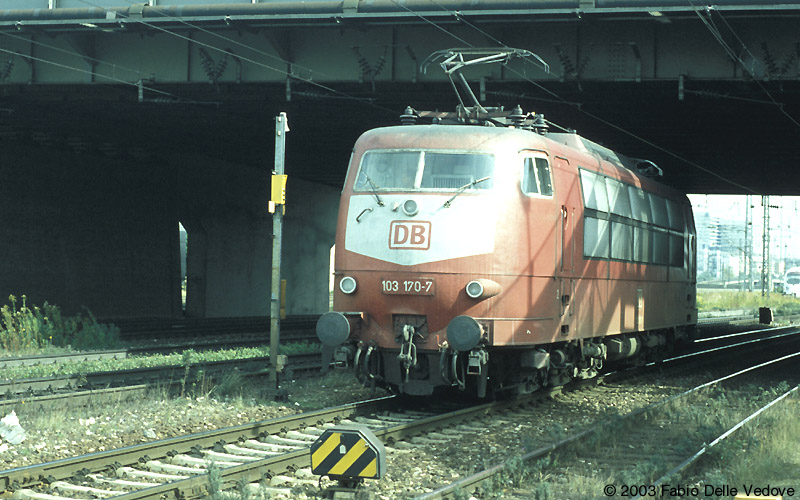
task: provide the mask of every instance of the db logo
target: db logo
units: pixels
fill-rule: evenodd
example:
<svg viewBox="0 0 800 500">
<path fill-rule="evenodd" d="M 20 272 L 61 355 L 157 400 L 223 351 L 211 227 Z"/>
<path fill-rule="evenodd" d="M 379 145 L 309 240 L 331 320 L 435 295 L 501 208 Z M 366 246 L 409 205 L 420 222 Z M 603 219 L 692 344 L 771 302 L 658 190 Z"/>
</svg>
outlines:
<svg viewBox="0 0 800 500">
<path fill-rule="evenodd" d="M 411 249 L 428 250 L 430 247 L 431 222 L 423 221 L 392 221 L 390 224 L 389 249 Z"/>
</svg>

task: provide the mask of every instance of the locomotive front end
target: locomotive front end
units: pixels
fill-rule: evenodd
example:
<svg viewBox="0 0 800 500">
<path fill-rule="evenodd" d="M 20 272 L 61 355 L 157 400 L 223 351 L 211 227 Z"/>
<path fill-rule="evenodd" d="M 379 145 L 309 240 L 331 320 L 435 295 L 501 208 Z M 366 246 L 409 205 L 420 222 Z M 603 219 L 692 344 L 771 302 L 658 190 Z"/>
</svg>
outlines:
<svg viewBox="0 0 800 500">
<path fill-rule="evenodd" d="M 485 393 L 490 323 L 479 318 L 487 316 L 489 302 L 500 293 L 500 286 L 490 278 L 496 267 L 493 258 L 497 225 L 498 175 L 496 154 L 486 144 L 487 134 L 464 134 L 475 127 L 421 126 L 378 129 L 366 133 L 357 142 L 342 195 L 337 230 L 335 257 L 334 310 L 320 317 L 318 335 L 325 345 L 338 347 L 337 360 L 347 360 L 363 381 L 413 395 L 429 395 L 439 388 L 459 385 L 464 388 L 468 376 L 478 380 L 478 393 Z"/>
</svg>

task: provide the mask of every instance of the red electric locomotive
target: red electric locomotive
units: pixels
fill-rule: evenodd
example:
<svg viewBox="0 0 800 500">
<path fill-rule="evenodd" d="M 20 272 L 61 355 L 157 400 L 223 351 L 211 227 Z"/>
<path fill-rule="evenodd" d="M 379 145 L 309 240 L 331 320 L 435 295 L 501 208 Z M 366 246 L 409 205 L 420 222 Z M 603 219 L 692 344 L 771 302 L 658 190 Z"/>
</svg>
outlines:
<svg viewBox="0 0 800 500">
<path fill-rule="evenodd" d="M 527 393 L 545 385 L 561 385 L 573 378 L 594 377 L 606 361 L 652 359 L 670 350 L 675 343 L 690 336 L 696 322 L 695 271 L 696 238 L 691 206 L 686 196 L 651 179 L 661 173 L 653 163 L 626 158 L 573 133 L 549 133 L 541 115 L 461 107 L 458 113 L 406 112 L 403 125 L 369 130 L 357 140 L 340 201 L 335 252 L 334 311 L 322 315 L 316 329 L 323 344 L 337 348 L 337 360 L 350 363 L 363 381 L 409 395 L 428 395 L 442 389 L 461 388 L 482 397 L 503 389 Z M 433 124 L 412 124 L 431 117 Z"/>
</svg>

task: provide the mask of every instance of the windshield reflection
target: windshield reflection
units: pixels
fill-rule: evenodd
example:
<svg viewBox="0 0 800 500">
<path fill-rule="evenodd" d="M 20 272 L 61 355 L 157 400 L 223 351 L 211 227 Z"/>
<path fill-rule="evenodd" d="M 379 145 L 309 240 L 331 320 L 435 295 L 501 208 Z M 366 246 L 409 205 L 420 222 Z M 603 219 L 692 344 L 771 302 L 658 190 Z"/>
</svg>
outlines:
<svg viewBox="0 0 800 500">
<path fill-rule="evenodd" d="M 367 151 L 362 158 L 361 165 L 355 184 L 355 191 L 415 190 L 446 191 L 458 190 L 466 185 L 471 190 L 487 190 L 492 188 L 493 184 L 494 159 L 492 155 L 478 153 L 417 151 L 401 150 L 397 151 L 387 150 Z M 490 179 L 479 183 L 474 182 L 487 177 Z"/>
</svg>

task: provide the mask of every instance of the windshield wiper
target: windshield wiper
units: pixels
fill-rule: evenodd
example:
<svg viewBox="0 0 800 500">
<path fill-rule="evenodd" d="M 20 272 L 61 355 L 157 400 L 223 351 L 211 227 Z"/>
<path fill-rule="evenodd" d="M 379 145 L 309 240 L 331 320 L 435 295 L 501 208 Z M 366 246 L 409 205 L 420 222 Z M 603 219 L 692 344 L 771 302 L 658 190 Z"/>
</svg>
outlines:
<svg viewBox="0 0 800 500">
<path fill-rule="evenodd" d="M 378 187 L 366 173 L 364 173 L 364 175 L 368 183 L 370 184 L 372 193 L 373 193 L 376 199 L 378 206 L 383 207 L 384 203 L 381 199 L 377 192 L 378 188 Z"/>
<path fill-rule="evenodd" d="M 450 208 L 451 202 L 465 190 L 479 183 L 489 180 L 492 176 L 486 176 L 488 177 L 481 178 L 466 184 L 458 189 L 454 195 L 443 204 L 444 208 Z"/>
</svg>

